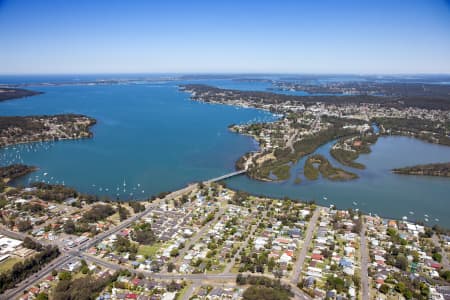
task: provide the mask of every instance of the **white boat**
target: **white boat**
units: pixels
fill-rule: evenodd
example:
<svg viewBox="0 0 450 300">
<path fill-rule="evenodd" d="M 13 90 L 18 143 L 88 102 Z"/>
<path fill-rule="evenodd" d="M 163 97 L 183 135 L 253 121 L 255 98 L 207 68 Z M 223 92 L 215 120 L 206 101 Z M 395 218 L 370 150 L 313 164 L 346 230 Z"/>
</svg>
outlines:
<svg viewBox="0 0 450 300">
<path fill-rule="evenodd" d="M 407 216 L 403 216 L 402 218 L 405 222 L 407 220 Z"/>
</svg>

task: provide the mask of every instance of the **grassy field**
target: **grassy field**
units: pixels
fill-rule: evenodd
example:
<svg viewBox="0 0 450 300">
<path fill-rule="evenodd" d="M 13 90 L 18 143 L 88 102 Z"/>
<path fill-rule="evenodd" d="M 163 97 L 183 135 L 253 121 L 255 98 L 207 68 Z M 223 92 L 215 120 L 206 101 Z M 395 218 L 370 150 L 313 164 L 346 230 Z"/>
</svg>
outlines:
<svg viewBox="0 0 450 300">
<path fill-rule="evenodd" d="M 22 260 L 19 258 L 13 257 L 9 257 L 8 259 L 0 263 L 0 273 L 2 273 L 6 272 L 10 270 L 14 264 Z"/>
<path fill-rule="evenodd" d="M 159 249 L 162 247 L 162 243 L 156 243 L 152 245 L 140 245 L 138 249 L 138 255 L 141 255 L 150 257 L 154 257 Z"/>
</svg>

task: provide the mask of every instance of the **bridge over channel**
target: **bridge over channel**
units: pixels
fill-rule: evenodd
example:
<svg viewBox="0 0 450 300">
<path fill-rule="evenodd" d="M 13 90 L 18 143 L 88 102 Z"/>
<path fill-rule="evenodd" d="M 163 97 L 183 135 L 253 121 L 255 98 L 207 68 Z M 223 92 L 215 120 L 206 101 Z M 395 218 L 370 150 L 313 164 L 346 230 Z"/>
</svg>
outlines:
<svg viewBox="0 0 450 300">
<path fill-rule="evenodd" d="M 226 179 L 243 174 L 247 172 L 247 170 L 245 169 L 243 170 L 241 170 L 226 174 L 219 177 L 218 177 L 205 181 L 205 183 L 210 183 L 220 181 Z"/>
</svg>

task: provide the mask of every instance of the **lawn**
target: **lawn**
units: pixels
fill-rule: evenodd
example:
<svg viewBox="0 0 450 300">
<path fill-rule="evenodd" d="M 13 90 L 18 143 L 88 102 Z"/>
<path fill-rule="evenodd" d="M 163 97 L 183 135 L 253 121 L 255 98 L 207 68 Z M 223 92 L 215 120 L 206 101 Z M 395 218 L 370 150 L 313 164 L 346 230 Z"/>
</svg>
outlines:
<svg viewBox="0 0 450 300">
<path fill-rule="evenodd" d="M 2 273 L 6 272 L 10 270 L 14 264 L 20 261 L 21 261 L 21 259 L 14 257 L 10 257 L 4 261 L 0 263 L 0 273 Z"/>
<path fill-rule="evenodd" d="M 161 248 L 162 244 L 163 243 L 156 243 L 152 245 L 140 245 L 138 249 L 138 253 L 136 254 L 150 257 L 154 257 L 159 249 Z"/>
<path fill-rule="evenodd" d="M 115 213 L 107 218 L 107 219 L 105 220 L 110 221 L 116 224 L 120 223 L 120 218 L 118 212 Z"/>
<path fill-rule="evenodd" d="M 215 270 L 207 271 L 208 274 L 219 274 L 223 272 L 226 266 L 227 265 L 216 265 L 217 269 Z"/>
</svg>

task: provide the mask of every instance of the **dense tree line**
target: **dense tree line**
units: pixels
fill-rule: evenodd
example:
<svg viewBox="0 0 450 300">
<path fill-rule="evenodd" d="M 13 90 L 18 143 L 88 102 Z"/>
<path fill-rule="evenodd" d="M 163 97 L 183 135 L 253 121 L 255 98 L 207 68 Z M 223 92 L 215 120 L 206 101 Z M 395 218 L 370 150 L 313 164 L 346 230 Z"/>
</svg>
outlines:
<svg viewBox="0 0 450 300">
<path fill-rule="evenodd" d="M 129 252 L 130 254 L 130 259 L 134 259 L 133 257 L 135 256 L 138 250 L 138 245 L 135 243 L 131 243 L 129 239 L 125 237 L 118 235 L 116 240 L 114 243 L 114 248 L 115 248 L 117 252 L 122 253 Z"/>
<path fill-rule="evenodd" d="M 253 276 L 251 275 L 245 276 L 239 273 L 236 279 L 236 283 L 240 285 L 248 285 L 246 284 L 252 285 L 244 291 L 243 296 L 244 300 L 284 300 L 290 299 L 294 296 L 290 289 L 290 286 L 286 284 L 282 284 L 280 280 L 275 280 L 267 277 L 261 276 Z"/>
<path fill-rule="evenodd" d="M 123 206 L 119 204 L 118 208 L 118 212 L 120 221 L 124 221 L 125 220 L 129 217 L 130 213 L 129 213 L 128 209 L 127 209 Z"/>
<path fill-rule="evenodd" d="M 40 94 L 42 94 L 42 92 L 35 91 L 23 89 L 15 88 L 0 88 L 0 102 L 3 101 L 20 98 L 32 96 Z"/>
<path fill-rule="evenodd" d="M 377 118 L 373 121 L 384 128 L 383 134 L 387 134 L 390 130 L 390 134 L 399 135 L 409 135 L 433 143 L 437 143 L 450 146 L 450 120 L 444 123 L 436 121 L 426 120 L 414 117 L 410 118 Z"/>
<path fill-rule="evenodd" d="M 307 105 L 314 104 L 318 102 L 337 105 L 348 104 L 361 104 L 365 103 L 378 104 L 388 107 L 395 107 L 399 108 L 414 107 L 429 109 L 441 109 L 446 110 L 450 109 L 450 101 L 448 97 L 448 90 L 442 92 L 442 87 L 437 85 L 428 85 L 436 92 L 427 94 L 419 93 L 417 89 L 411 89 L 415 86 L 408 85 L 408 89 L 404 89 L 405 86 L 401 84 L 393 84 L 397 87 L 391 87 L 390 90 L 394 90 L 399 94 L 382 96 L 362 95 L 316 95 L 312 96 L 290 95 L 285 94 L 261 91 L 247 91 L 227 89 L 223 89 L 212 86 L 201 84 L 180 85 L 180 89 L 196 93 L 191 95 L 191 99 L 207 102 L 225 102 L 239 99 L 243 99 L 254 104 L 256 106 L 264 104 L 286 104 L 288 103 L 300 105 L 302 104 Z"/>
<path fill-rule="evenodd" d="M 36 170 L 36 167 L 24 165 L 22 164 L 11 164 L 13 165 L 5 166 L 0 166 L 0 179 L 7 179 L 12 180 L 23 176 Z"/>
<path fill-rule="evenodd" d="M 114 208 L 111 205 L 107 204 L 97 204 L 92 206 L 90 210 L 85 213 L 81 219 L 81 222 L 92 223 L 102 220 L 114 214 L 115 212 Z"/>
<path fill-rule="evenodd" d="M 47 115 L 25 116 L 0 116 L 0 147 L 13 144 L 40 141 L 47 141 L 58 140 L 61 138 L 83 138 L 92 137 L 92 133 L 89 128 L 96 123 L 96 120 L 83 115 L 69 114 L 62 114 L 60 115 Z M 55 132 L 54 128 L 58 126 L 59 130 Z"/>
<path fill-rule="evenodd" d="M 78 194 L 76 190 L 70 187 L 63 185 L 57 185 L 49 184 L 42 182 L 34 182 L 31 186 L 36 188 L 36 191 L 26 192 L 30 195 L 34 195 L 43 200 L 50 201 L 62 202 L 68 198 L 72 197 L 77 198 Z"/>
<path fill-rule="evenodd" d="M 332 148 L 330 151 L 331 156 L 339 162 L 344 165 L 354 168 L 361 169 L 365 169 L 364 165 L 355 161 L 359 156 L 361 154 L 366 154 L 371 152 L 370 146 L 377 142 L 378 136 L 374 134 L 367 134 L 359 137 L 355 140 L 362 142 L 360 146 L 351 146 L 353 151 L 346 150 L 339 148 Z M 337 144 L 341 144 L 345 143 L 345 139 L 341 139 Z"/>
<path fill-rule="evenodd" d="M 233 196 L 228 202 L 231 204 L 242 206 L 243 204 L 243 202 L 247 201 L 250 195 L 248 192 L 237 190 L 234 194 Z"/>
<path fill-rule="evenodd" d="M 20 232 L 25 232 L 32 229 L 33 227 L 30 220 L 28 219 L 21 219 L 17 221 L 16 222 L 15 224 Z"/>
<path fill-rule="evenodd" d="M 142 223 L 140 224 L 135 226 L 132 231 L 131 236 L 132 239 L 140 244 L 147 245 L 151 245 L 157 241 L 157 238 L 152 229 L 150 224 L 148 223 Z"/>
<path fill-rule="evenodd" d="M 42 244 L 39 243 L 28 237 L 25 237 L 24 241 L 23 239 L 23 246 L 26 248 L 38 251 L 42 251 L 43 247 Z"/>
<path fill-rule="evenodd" d="M 130 203 L 129 201 L 129 206 L 133 209 L 134 213 L 138 213 L 143 211 L 145 210 L 145 206 L 141 203 L 136 201 L 131 201 Z"/>
<path fill-rule="evenodd" d="M 347 166 L 359 169 L 365 169 L 365 166 L 362 164 L 354 161 L 359 157 L 359 156 L 358 152 L 354 151 L 349 151 L 342 149 L 337 149 L 339 148 L 335 149 L 331 149 L 330 152 L 331 156 L 335 159 L 340 163 Z"/>
<path fill-rule="evenodd" d="M 55 258 L 60 254 L 58 247 L 54 246 L 47 246 L 31 258 L 26 259 L 22 262 L 19 262 L 13 265 L 13 267 L 8 271 L 0 274 L 0 293 L 4 292 L 7 289 L 14 287 L 18 283 L 27 278 L 32 274 L 38 271 L 45 265 L 51 261 Z"/>
<path fill-rule="evenodd" d="M 393 169 L 393 172 L 398 174 L 413 175 L 439 176 L 446 177 L 450 177 L 450 162 L 448 163 L 438 163 L 434 164 L 418 165 L 409 167 L 399 168 Z"/>
<path fill-rule="evenodd" d="M 52 298 L 55 300 L 91 300 L 95 299 L 102 290 L 106 287 L 114 282 L 118 276 L 118 272 L 116 274 L 100 278 L 95 278 L 89 275 L 85 277 L 74 279 L 67 278 L 59 281 L 58 285 L 56 287 Z"/>
<path fill-rule="evenodd" d="M 325 178 L 332 180 L 345 180 L 354 179 L 358 177 L 356 174 L 346 171 L 340 168 L 337 168 L 331 165 L 331 164 L 324 156 L 319 154 L 309 156 L 305 163 L 304 173 L 307 178 L 311 180 L 314 180 L 318 178 L 318 172 Z M 318 168 L 315 167 L 314 164 L 318 164 Z"/>
<path fill-rule="evenodd" d="M 332 140 L 351 135 L 355 131 L 348 129 L 343 129 L 342 126 L 352 120 L 343 120 L 336 118 L 324 118 L 324 122 L 330 122 L 333 126 L 316 134 L 302 138 L 301 140 L 295 142 L 293 146 L 295 151 L 293 153 L 289 147 L 285 148 L 278 148 L 274 154 L 276 158 L 275 160 L 267 160 L 258 166 L 251 168 L 248 173 L 251 177 L 258 178 L 269 178 L 269 175 L 277 168 L 290 162 L 296 162 L 303 157 L 312 153 L 319 147 Z"/>
</svg>

